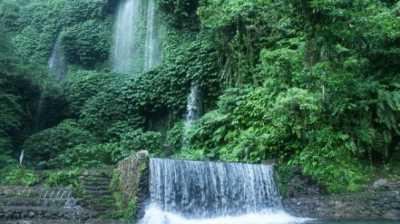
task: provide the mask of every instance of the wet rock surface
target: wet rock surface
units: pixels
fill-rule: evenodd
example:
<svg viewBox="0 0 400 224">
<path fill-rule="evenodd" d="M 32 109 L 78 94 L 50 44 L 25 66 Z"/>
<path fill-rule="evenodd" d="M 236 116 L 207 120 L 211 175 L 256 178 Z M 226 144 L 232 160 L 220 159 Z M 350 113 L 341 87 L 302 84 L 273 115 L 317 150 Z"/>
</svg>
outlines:
<svg viewBox="0 0 400 224">
<path fill-rule="evenodd" d="M 307 185 L 293 187 L 289 186 L 290 191 L 287 197 L 283 200 L 283 204 L 286 210 L 293 215 L 304 217 L 327 219 L 355 219 L 370 220 L 377 219 L 400 220 L 400 183 L 396 182 L 392 182 L 382 179 L 376 181 L 368 188 L 364 192 L 332 195 L 327 195 L 324 193 L 316 191 L 313 193 L 307 193 L 306 195 L 302 189 L 306 189 Z M 300 190 L 300 192 L 296 192 L 296 188 Z M 311 189 L 315 189 L 312 185 Z"/>
</svg>

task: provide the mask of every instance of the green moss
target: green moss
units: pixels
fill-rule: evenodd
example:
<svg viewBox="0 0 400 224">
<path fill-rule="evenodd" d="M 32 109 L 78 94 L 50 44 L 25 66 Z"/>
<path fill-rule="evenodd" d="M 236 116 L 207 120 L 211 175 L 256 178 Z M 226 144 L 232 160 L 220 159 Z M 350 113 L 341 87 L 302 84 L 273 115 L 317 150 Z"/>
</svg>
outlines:
<svg viewBox="0 0 400 224">
<path fill-rule="evenodd" d="M 119 171 L 115 169 L 113 172 L 110 187 L 113 193 L 112 195 L 113 197 L 113 204 L 114 210 L 109 215 L 113 218 L 118 218 L 120 219 L 133 221 L 136 219 L 137 199 L 135 195 L 131 198 L 127 199 L 122 191 L 121 187 L 120 186 L 120 175 Z"/>
</svg>

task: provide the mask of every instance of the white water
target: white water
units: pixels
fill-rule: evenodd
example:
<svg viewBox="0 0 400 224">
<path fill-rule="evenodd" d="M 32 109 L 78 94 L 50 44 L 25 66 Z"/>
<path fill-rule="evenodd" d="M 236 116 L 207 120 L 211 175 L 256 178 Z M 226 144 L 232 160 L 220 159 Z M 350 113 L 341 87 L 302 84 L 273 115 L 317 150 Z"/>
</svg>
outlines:
<svg viewBox="0 0 400 224">
<path fill-rule="evenodd" d="M 200 91 L 198 86 L 197 85 L 193 85 L 195 86 L 192 86 L 190 92 L 187 102 L 187 112 L 185 120 L 185 129 L 189 129 L 192 126 L 193 122 L 199 118 L 201 113 L 201 112 Z"/>
<path fill-rule="evenodd" d="M 146 215 L 145 216 L 140 223 L 143 224 L 297 224 L 306 222 L 309 219 L 298 218 L 291 216 L 283 211 L 273 212 L 266 212 L 251 213 L 242 215 L 234 216 L 222 216 L 214 218 L 206 218 L 194 219 L 186 218 L 176 213 L 166 212 L 161 209 L 156 205 L 152 203 L 146 211 Z"/>
<path fill-rule="evenodd" d="M 150 70 L 156 65 L 160 64 L 161 60 L 161 56 L 160 45 L 157 35 L 156 16 L 156 11 L 155 0 L 148 0 L 147 18 L 146 33 L 145 52 L 144 71 L 148 71 Z"/>
<path fill-rule="evenodd" d="M 112 55 L 112 59 L 113 71 L 121 73 L 127 73 L 133 71 L 133 65 L 132 60 L 138 57 L 138 50 L 135 45 L 139 38 L 137 34 L 138 29 L 140 20 L 140 0 L 122 0 L 118 8 L 118 10 L 115 24 L 114 37 L 114 45 Z"/>
<path fill-rule="evenodd" d="M 186 110 L 186 114 L 184 126 L 183 137 L 182 141 L 183 143 L 183 147 L 187 147 L 189 145 L 188 140 L 188 132 L 189 130 L 192 126 L 194 122 L 195 121 L 200 118 L 201 112 L 201 106 L 200 91 L 199 86 L 195 85 L 191 87 L 189 96 L 187 102 Z"/>
<path fill-rule="evenodd" d="M 52 51 L 51 57 L 49 58 L 48 65 L 49 74 L 55 77 L 57 81 L 63 81 L 67 73 L 67 64 L 66 60 L 63 46 L 61 37 L 60 35 L 57 39 Z"/>
<path fill-rule="evenodd" d="M 145 224 L 286 224 L 301 223 L 307 220 L 291 216 L 283 210 L 279 194 L 273 179 L 273 167 L 266 165 L 257 165 L 233 163 L 223 163 L 205 162 L 185 161 L 162 159 L 150 159 L 150 202 L 140 223 Z"/>
<path fill-rule="evenodd" d="M 159 33 L 160 27 L 157 23 L 157 8 L 154 0 L 122 0 L 118 8 L 115 24 L 114 33 L 114 40 L 112 54 L 112 63 L 113 71 L 119 73 L 138 73 L 152 69 L 161 62 L 161 42 Z"/>
</svg>

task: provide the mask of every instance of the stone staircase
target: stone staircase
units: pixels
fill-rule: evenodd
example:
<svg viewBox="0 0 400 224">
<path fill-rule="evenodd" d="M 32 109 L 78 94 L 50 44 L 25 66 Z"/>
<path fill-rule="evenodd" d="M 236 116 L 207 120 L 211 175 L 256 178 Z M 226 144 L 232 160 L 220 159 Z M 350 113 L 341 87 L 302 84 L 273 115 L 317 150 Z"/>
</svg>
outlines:
<svg viewBox="0 0 400 224">
<path fill-rule="evenodd" d="M 36 218 L 51 220 L 60 220 L 64 219 L 69 220 L 77 220 L 91 216 L 90 212 L 76 204 L 76 200 L 72 197 L 72 190 L 68 188 L 48 188 L 40 186 L 36 187 L 19 187 L 11 186 L 9 187 L 0 187 L 0 223 L 4 223 L 4 220 L 12 221 L 13 220 L 20 220 Z"/>
<path fill-rule="evenodd" d="M 100 217 L 107 217 L 113 210 L 114 203 L 110 185 L 112 177 L 112 168 L 106 168 L 102 169 L 95 169 L 83 171 L 80 177 L 80 181 L 81 191 L 75 196 L 71 188 L 51 188 L 42 186 L 28 187 L 4 186 L 0 188 L 0 223 L 15 224 L 23 223 L 24 224 L 73 224 L 90 223 L 90 220 L 95 220 Z M 104 221 L 104 223 L 117 223 L 114 221 Z M 102 223 L 99 220 L 94 223 Z"/>
<path fill-rule="evenodd" d="M 80 179 L 83 194 L 80 203 L 84 207 L 96 212 L 100 215 L 105 212 L 110 212 L 109 211 L 113 210 L 113 197 L 111 192 L 110 187 L 112 176 L 112 168 L 105 168 L 103 169 L 97 169 L 87 170 L 82 173 Z"/>
</svg>

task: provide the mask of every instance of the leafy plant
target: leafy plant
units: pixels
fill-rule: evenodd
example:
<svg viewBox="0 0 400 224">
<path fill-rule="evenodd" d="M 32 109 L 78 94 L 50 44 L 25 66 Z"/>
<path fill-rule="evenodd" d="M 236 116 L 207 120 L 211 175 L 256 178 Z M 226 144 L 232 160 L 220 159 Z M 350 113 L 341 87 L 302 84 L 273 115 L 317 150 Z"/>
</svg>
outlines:
<svg viewBox="0 0 400 224">
<path fill-rule="evenodd" d="M 47 172 L 46 175 L 45 184 L 49 186 L 50 187 L 68 187 L 68 186 L 76 188 L 79 187 L 80 183 L 79 177 L 81 172 L 79 168 L 75 168 L 69 170 L 51 171 Z"/>
<path fill-rule="evenodd" d="M 55 158 L 58 154 L 63 152 L 70 148 L 71 148 L 80 144 L 95 143 L 98 141 L 90 132 L 86 130 L 81 128 L 77 123 L 72 120 L 67 120 L 53 128 L 47 129 L 40 132 L 28 138 L 24 144 L 23 148 L 29 161 L 36 166 L 48 167 L 51 164 L 48 164 L 49 160 Z"/>
<path fill-rule="evenodd" d="M 33 171 L 28 169 L 22 168 L 23 167 L 10 166 L 12 167 L 8 167 L 1 170 L 0 173 L 2 173 L 2 178 L 1 183 L 5 185 L 28 186 L 32 186 L 38 183 L 39 179 L 38 175 Z"/>
</svg>

